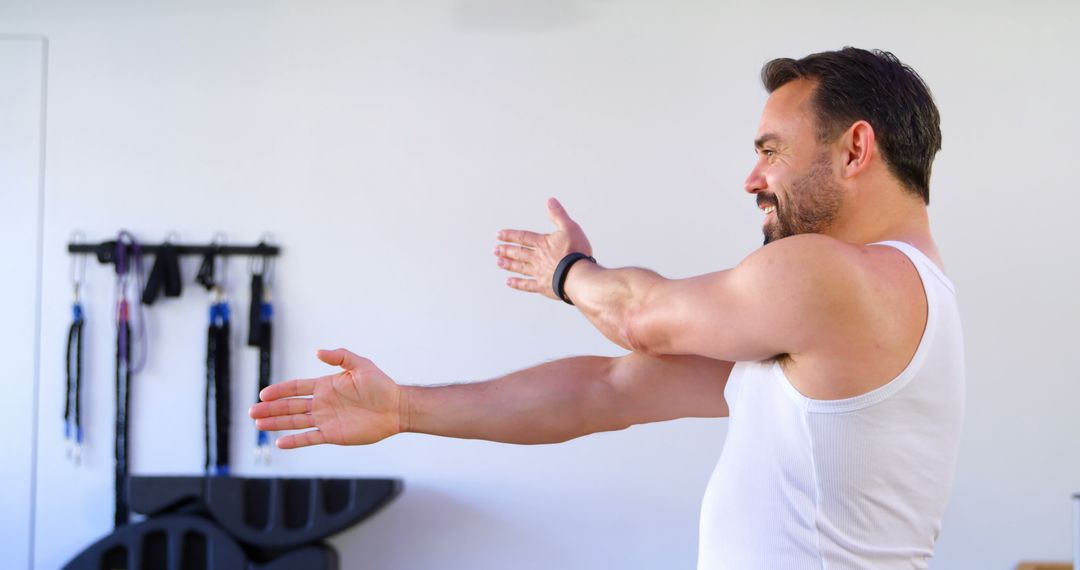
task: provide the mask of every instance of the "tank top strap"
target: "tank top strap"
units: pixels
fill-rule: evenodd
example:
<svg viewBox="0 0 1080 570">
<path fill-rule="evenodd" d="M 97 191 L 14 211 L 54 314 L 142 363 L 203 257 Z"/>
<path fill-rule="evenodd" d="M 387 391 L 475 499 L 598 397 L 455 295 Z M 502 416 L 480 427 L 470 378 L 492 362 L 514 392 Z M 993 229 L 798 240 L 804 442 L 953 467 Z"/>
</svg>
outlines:
<svg viewBox="0 0 1080 570">
<path fill-rule="evenodd" d="M 938 265 L 919 249 L 908 243 L 895 240 L 888 240 L 866 244 L 869 245 L 883 245 L 895 248 L 902 252 L 915 264 L 917 269 L 921 267 L 929 271 L 943 283 L 947 287 L 949 291 L 955 295 L 955 287 L 951 280 L 944 273 Z"/>
</svg>

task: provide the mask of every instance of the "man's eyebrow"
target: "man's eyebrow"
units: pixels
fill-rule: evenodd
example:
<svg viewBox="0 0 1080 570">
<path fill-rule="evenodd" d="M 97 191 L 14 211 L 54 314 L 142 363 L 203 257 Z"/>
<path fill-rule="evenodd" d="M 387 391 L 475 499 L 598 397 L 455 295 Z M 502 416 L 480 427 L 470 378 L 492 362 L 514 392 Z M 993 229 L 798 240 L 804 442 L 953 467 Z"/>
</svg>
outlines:
<svg viewBox="0 0 1080 570">
<path fill-rule="evenodd" d="M 760 149 L 767 143 L 773 141 L 779 140 L 779 136 L 774 133 L 766 133 L 761 136 L 754 141 L 755 148 Z"/>
</svg>

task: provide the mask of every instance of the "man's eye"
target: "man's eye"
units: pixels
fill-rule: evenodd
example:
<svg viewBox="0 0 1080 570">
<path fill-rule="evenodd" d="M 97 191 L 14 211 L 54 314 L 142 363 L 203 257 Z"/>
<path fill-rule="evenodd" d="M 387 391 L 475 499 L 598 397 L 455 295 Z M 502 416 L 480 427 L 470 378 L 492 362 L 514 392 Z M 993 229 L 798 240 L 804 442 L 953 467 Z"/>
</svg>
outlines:
<svg viewBox="0 0 1080 570">
<path fill-rule="evenodd" d="M 775 155 L 775 150 L 771 149 L 764 149 L 760 152 L 767 157 L 771 157 Z"/>
</svg>

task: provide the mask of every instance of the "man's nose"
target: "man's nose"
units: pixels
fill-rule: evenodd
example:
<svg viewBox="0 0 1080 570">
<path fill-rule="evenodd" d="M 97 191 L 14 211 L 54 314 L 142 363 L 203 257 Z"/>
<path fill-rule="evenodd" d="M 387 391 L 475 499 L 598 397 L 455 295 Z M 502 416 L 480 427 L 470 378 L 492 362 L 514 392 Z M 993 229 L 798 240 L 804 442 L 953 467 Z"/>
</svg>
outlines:
<svg viewBox="0 0 1080 570">
<path fill-rule="evenodd" d="M 761 173 L 759 169 L 755 167 L 750 174 L 744 183 L 744 190 L 749 193 L 756 194 L 766 189 L 767 185 L 765 178 Z"/>
</svg>

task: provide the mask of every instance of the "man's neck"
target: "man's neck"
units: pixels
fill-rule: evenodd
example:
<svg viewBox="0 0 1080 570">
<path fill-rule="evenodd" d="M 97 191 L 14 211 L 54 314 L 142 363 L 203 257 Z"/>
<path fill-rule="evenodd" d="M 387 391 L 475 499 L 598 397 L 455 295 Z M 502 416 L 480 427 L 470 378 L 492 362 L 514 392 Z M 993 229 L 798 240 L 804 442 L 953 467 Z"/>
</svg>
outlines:
<svg viewBox="0 0 1080 570">
<path fill-rule="evenodd" d="M 833 237 L 854 244 L 865 244 L 890 240 L 898 240 L 916 244 L 928 242 L 932 243 L 927 208 L 919 199 L 902 192 L 887 192 L 877 195 L 875 200 L 860 204 L 852 204 L 827 233 Z"/>
<path fill-rule="evenodd" d="M 900 241 L 912 245 L 933 260 L 938 267 L 944 271 L 945 267 L 930 230 L 927 208 L 919 201 L 887 212 L 863 215 L 859 224 L 837 225 L 828 235 L 852 244 L 863 245 L 885 241 Z"/>
</svg>

